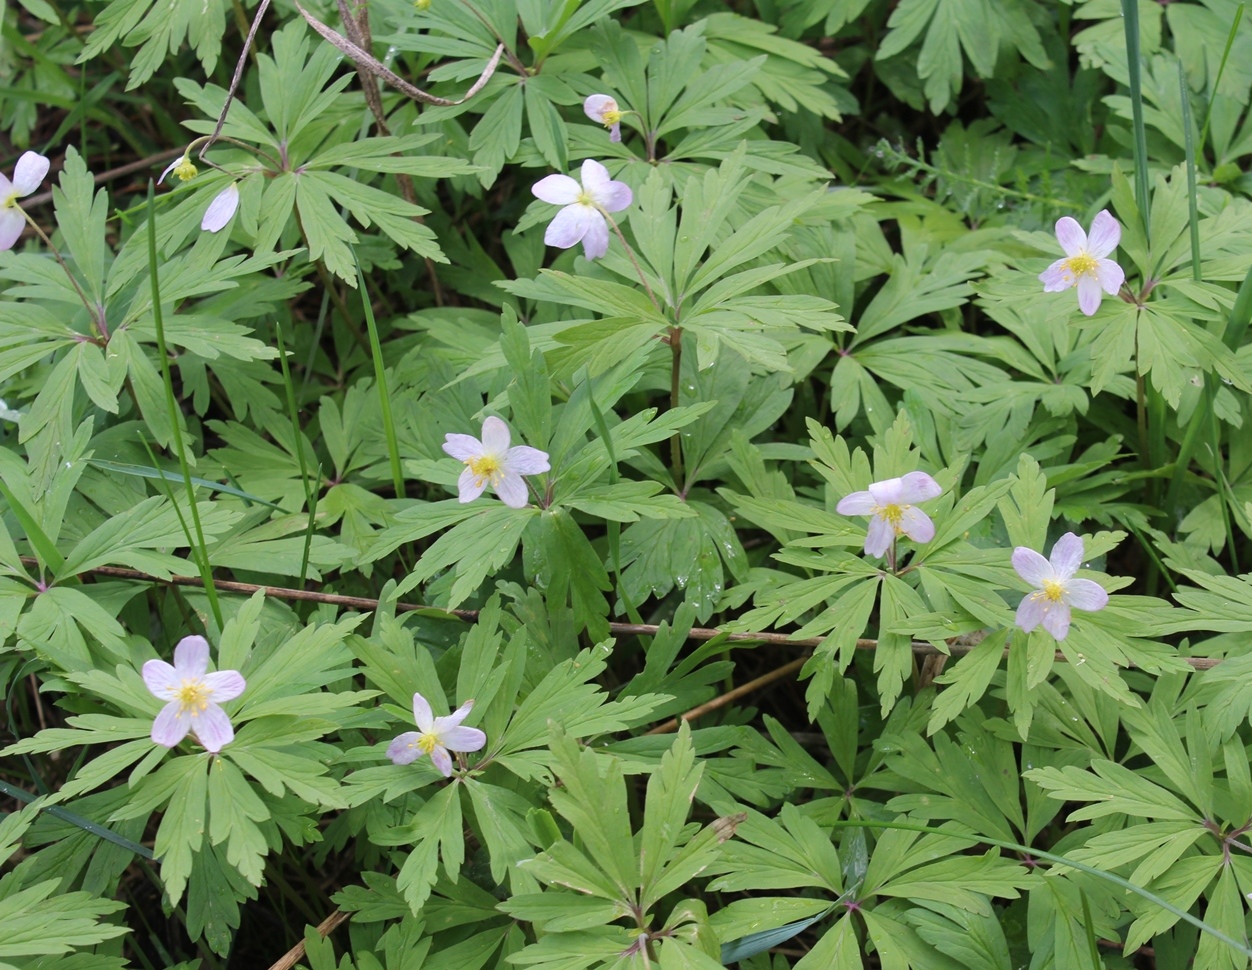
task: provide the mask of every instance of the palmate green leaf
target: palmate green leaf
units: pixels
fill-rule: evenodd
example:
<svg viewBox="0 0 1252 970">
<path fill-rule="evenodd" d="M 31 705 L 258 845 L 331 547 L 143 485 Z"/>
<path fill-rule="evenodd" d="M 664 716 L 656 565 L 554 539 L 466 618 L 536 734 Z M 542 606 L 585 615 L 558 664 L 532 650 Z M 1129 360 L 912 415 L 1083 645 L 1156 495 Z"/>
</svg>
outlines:
<svg viewBox="0 0 1252 970">
<path fill-rule="evenodd" d="M 193 866 L 193 857 L 201 851 L 207 830 L 207 770 L 210 763 L 205 759 L 192 756 L 179 758 L 169 764 L 178 766 L 178 773 L 170 777 L 177 780 L 169 795 L 169 805 L 157 830 L 153 852 L 161 864 L 161 880 L 170 899 L 174 904 L 181 899 Z M 153 788 L 158 776 L 152 776 L 148 783 L 148 788 Z"/>
<path fill-rule="evenodd" d="M 609 604 L 603 594 L 612 587 L 602 560 L 591 546 L 583 531 L 568 513 L 558 508 L 546 510 L 528 524 L 524 549 L 524 563 L 528 574 L 544 592 L 549 605 L 564 606 L 568 596 L 577 630 L 585 630 L 597 641 L 609 636 L 608 620 Z"/>
<path fill-rule="evenodd" d="M 464 860 L 465 844 L 462 832 L 461 804 L 457 785 L 445 785 L 421 807 L 416 815 L 405 827 L 375 837 L 375 841 L 386 845 L 414 844 L 400 871 L 396 884 L 415 916 L 420 913 L 438 877 L 438 864 L 442 858 L 445 873 L 455 879 Z"/>
<path fill-rule="evenodd" d="M 519 148 L 522 130 L 524 99 L 522 85 L 512 84 L 493 101 L 474 128 L 467 147 L 473 152 L 473 164 L 479 168 L 479 179 L 485 188 L 490 188 L 506 162 L 515 156 Z"/>
<path fill-rule="evenodd" d="M 5 932 L 0 942 L 0 957 L 42 957 L 57 954 L 69 954 L 79 947 L 88 947 L 126 934 L 128 927 L 102 922 L 102 918 L 126 908 L 123 902 L 98 898 L 87 892 L 78 891 L 59 893 L 60 880 L 52 879 L 24 888 L 6 891 L 15 881 L 11 875 L 0 881 L 0 920 L 4 920 Z"/>
<path fill-rule="evenodd" d="M 1065 801 L 1081 801 L 1094 803 L 1070 814 L 1069 818 L 1076 821 L 1102 817 L 1110 814 L 1119 813 L 1135 817 L 1165 820 L 1187 820 L 1199 825 L 1201 821 L 1196 810 L 1173 794 L 1121 765 L 1102 759 L 1094 759 L 1089 772 L 1075 767 L 1030 769 L 1023 773 L 1025 777 L 1044 788 L 1050 797 Z"/>
</svg>

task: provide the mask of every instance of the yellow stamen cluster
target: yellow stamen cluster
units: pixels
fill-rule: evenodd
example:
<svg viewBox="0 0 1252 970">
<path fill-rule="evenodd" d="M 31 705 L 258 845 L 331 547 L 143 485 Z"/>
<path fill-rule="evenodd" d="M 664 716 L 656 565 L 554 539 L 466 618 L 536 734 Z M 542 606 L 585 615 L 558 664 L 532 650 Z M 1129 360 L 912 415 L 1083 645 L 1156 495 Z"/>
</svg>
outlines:
<svg viewBox="0 0 1252 970">
<path fill-rule="evenodd" d="M 208 707 L 211 690 L 200 680 L 183 680 L 178 688 L 170 688 L 171 697 L 179 702 L 183 713 L 190 713 L 192 717 L 197 715 Z"/>
<path fill-rule="evenodd" d="M 1064 271 L 1075 278 L 1087 275 L 1096 275 L 1098 267 L 1098 260 L 1084 251 L 1065 260 L 1063 264 Z"/>
<path fill-rule="evenodd" d="M 475 477 L 477 485 L 482 485 L 489 483 L 495 486 L 503 477 L 503 467 L 499 458 L 494 455 L 483 454 L 469 458 L 464 461 Z"/>
<path fill-rule="evenodd" d="M 1058 603 L 1063 600 L 1064 588 L 1062 584 L 1053 580 L 1044 580 L 1042 584 L 1042 596 L 1052 602 Z"/>
<path fill-rule="evenodd" d="M 173 170 L 173 174 L 183 182 L 193 179 L 198 173 L 197 167 L 185 155 L 178 165 Z"/>
<path fill-rule="evenodd" d="M 422 733 L 419 737 L 415 745 L 421 749 L 423 753 L 430 755 L 439 744 L 437 736 L 433 733 Z"/>
<path fill-rule="evenodd" d="M 620 123 L 623 113 L 619 110 L 607 108 L 601 112 L 601 117 L 603 125 L 607 128 L 611 128 L 615 124 Z"/>
<path fill-rule="evenodd" d="M 901 532 L 900 524 L 903 518 L 904 512 L 911 506 L 907 505 L 889 504 L 884 506 L 875 506 L 871 511 L 874 516 L 881 518 L 891 524 L 897 534 Z"/>
</svg>

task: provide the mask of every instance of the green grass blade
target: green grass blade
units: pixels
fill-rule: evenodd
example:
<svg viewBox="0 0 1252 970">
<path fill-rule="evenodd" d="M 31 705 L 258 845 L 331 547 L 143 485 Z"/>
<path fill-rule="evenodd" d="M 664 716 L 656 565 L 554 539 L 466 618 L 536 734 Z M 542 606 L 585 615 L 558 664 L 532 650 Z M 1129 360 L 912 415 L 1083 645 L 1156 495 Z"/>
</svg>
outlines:
<svg viewBox="0 0 1252 970">
<path fill-rule="evenodd" d="M 403 498 L 405 494 L 403 477 L 397 440 L 387 384 L 383 357 L 376 324 L 363 272 L 359 260 L 354 253 L 357 273 L 358 287 L 361 296 L 366 318 L 371 352 L 373 359 L 377 385 L 394 486 L 397 497 Z"/>
<path fill-rule="evenodd" d="M 642 616 L 631 601 L 622 580 L 620 558 L 620 523 L 612 520 L 606 520 L 607 538 L 619 595 L 632 622 L 638 624 L 643 624 Z M 590 386 L 590 379 L 588 376 L 588 400 L 597 430 L 605 444 L 609 460 L 608 479 L 610 486 L 618 481 L 617 463 L 612 442 L 612 438 L 603 415 L 595 401 Z"/>
<path fill-rule="evenodd" d="M 1200 137 L 1199 145 L 1202 152 L 1207 139 L 1212 113 L 1213 104 L 1240 24 L 1244 13 L 1247 0 L 1241 2 L 1234 15 L 1219 68 L 1213 81 Z"/>
<path fill-rule="evenodd" d="M 1178 62 L 1178 69 L 1183 129 L 1184 135 L 1187 182 L 1192 273 L 1194 281 L 1198 282 L 1202 279 L 1199 237 L 1196 166 L 1196 146 L 1193 135 L 1193 119 L 1190 102 L 1190 93 L 1182 63 Z"/>
<path fill-rule="evenodd" d="M 38 806 L 40 811 L 74 825 L 102 839 L 149 860 L 154 858 L 152 850 L 138 843 L 119 835 L 106 827 L 57 805 Z M 31 803 L 37 801 L 37 796 L 0 780 L 0 793 L 24 803 Z"/>
<path fill-rule="evenodd" d="M 1125 34 L 1134 142 L 1134 153 L 1136 198 L 1141 214 L 1145 234 L 1150 231 L 1149 194 L 1150 187 L 1147 163 L 1147 152 L 1141 79 L 1141 57 L 1138 0 L 1122 0 L 1123 21 Z"/>
<path fill-rule="evenodd" d="M 87 463 L 106 471 L 150 479 L 163 479 L 167 481 L 182 482 L 182 477 L 154 467 L 115 462 L 101 459 L 89 458 Z M 194 485 L 237 497 L 251 504 L 257 504 L 280 510 L 281 506 L 258 497 L 234 486 L 223 484 L 192 475 L 190 480 Z"/>
<path fill-rule="evenodd" d="M 4 482 L 0 479 L 0 491 L 37 554 L 44 564 L 56 576 L 64 566 L 64 557 L 60 554 L 52 540 L 45 533 L 32 513 L 20 502 Z"/>
<path fill-rule="evenodd" d="M 309 511 L 310 521 L 306 533 L 299 579 L 299 587 L 302 591 L 306 586 L 308 564 L 311 546 L 315 500 L 314 492 L 311 484 L 303 442 L 303 434 L 299 421 L 297 405 L 283 338 L 281 322 L 275 320 L 276 341 L 278 345 L 279 359 L 285 387 L 289 414 L 292 426 L 296 455 L 300 466 L 306 501 L 306 507 Z M 317 479 L 320 490 L 320 465 Z"/>
</svg>

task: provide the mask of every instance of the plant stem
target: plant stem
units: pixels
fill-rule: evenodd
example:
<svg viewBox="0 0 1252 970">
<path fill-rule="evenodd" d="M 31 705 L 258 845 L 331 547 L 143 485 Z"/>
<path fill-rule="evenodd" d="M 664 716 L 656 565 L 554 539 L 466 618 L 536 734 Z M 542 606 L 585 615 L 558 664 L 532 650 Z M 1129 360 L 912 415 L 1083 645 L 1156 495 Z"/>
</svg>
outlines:
<svg viewBox="0 0 1252 970">
<path fill-rule="evenodd" d="M 28 223 L 54 256 L 68 278 L 90 316 L 93 326 L 100 337 L 107 341 L 108 337 L 108 332 L 103 309 L 89 299 L 83 290 L 58 249 L 54 246 L 49 237 L 27 212 L 21 206 L 14 203 Z"/>
<path fill-rule="evenodd" d="M 671 327 L 666 338 L 671 348 L 671 380 L 670 409 L 679 407 L 681 385 L 682 333 L 681 327 Z M 686 486 L 683 480 L 683 463 L 680 432 L 676 431 L 671 437 L 670 442 L 671 465 L 676 485 L 681 489 L 681 495 L 685 498 Z"/>
</svg>

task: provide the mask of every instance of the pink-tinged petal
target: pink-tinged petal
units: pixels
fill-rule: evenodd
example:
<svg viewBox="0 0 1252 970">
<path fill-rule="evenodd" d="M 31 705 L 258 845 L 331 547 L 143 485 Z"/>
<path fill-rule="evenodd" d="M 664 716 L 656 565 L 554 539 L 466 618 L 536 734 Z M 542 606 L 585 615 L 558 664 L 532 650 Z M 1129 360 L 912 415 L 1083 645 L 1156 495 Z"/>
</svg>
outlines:
<svg viewBox="0 0 1252 970">
<path fill-rule="evenodd" d="M 1025 596 L 1019 605 L 1015 618 L 1016 625 L 1024 631 L 1029 632 L 1036 628 L 1043 620 L 1047 610 L 1047 600 L 1041 594 L 1033 593 Z"/>
<path fill-rule="evenodd" d="M 440 738 L 444 746 L 451 751 L 466 752 L 478 751 L 484 747 L 486 742 L 486 734 L 477 728 L 458 726 L 441 733 Z"/>
<path fill-rule="evenodd" d="M 1087 241 L 1087 252 L 1098 259 L 1106 257 L 1114 251 L 1120 243 L 1121 233 L 1120 223 L 1106 210 L 1101 210 L 1095 217 L 1092 223 L 1090 234 Z"/>
<path fill-rule="evenodd" d="M 877 557 L 885 554 L 895 538 L 895 529 L 886 519 L 875 515 L 869 522 L 864 550 L 866 554 Z"/>
<path fill-rule="evenodd" d="M 217 233 L 230 222 L 238 207 L 240 198 L 237 184 L 232 183 L 212 200 L 202 219 L 201 230 Z"/>
<path fill-rule="evenodd" d="M 1125 279 L 1125 272 L 1116 262 L 1106 259 L 1100 259 L 1097 264 L 1096 274 L 1099 282 L 1104 291 L 1111 295 L 1117 295 Z"/>
<path fill-rule="evenodd" d="M 13 181 L 13 188 L 19 197 L 30 195 L 38 189 L 46 176 L 50 166 L 49 159 L 33 151 L 26 151 L 19 159 L 15 167 Z"/>
<path fill-rule="evenodd" d="M 595 221 L 603 222 L 602 217 L 591 207 L 580 204 L 571 204 L 560 210 L 549 224 L 545 231 L 544 240 L 545 244 L 564 249 L 570 248 L 578 244 L 584 237 Z"/>
<path fill-rule="evenodd" d="M 935 536 L 935 526 L 927 514 L 914 506 L 909 506 L 901 510 L 901 518 L 899 524 L 899 530 L 914 541 L 920 543 L 930 542 Z"/>
<path fill-rule="evenodd" d="M 435 719 L 434 731 L 442 736 L 445 732 L 461 724 L 471 711 L 475 702 L 471 698 L 449 715 Z"/>
<path fill-rule="evenodd" d="M 621 127 L 620 123 L 614 123 L 610 128 L 610 139 L 611 143 L 620 143 L 622 139 L 621 132 Z M 617 210 L 609 210 L 613 212 Z"/>
<path fill-rule="evenodd" d="M 1045 292 L 1060 292 L 1069 288 L 1074 285 L 1075 281 L 1073 274 L 1066 267 L 1067 259 L 1063 258 L 1051 264 L 1038 278 L 1043 283 Z"/>
<path fill-rule="evenodd" d="M 482 427 L 482 444 L 484 453 L 503 458 L 508 454 L 511 438 L 510 431 L 504 421 L 494 416 L 489 416 L 484 421 Z"/>
<path fill-rule="evenodd" d="M 873 497 L 869 491 L 861 491 L 852 493 L 840 500 L 836 507 L 838 513 L 844 515 L 871 515 L 876 504 Z"/>
<path fill-rule="evenodd" d="M 592 120 L 602 124 L 604 111 L 618 111 L 618 106 L 616 100 L 608 95 L 600 94 L 593 94 L 585 99 L 583 106 L 586 116 Z"/>
<path fill-rule="evenodd" d="M 161 185 L 167 176 L 184 161 L 186 156 L 180 156 L 173 161 L 161 174 L 157 181 L 157 185 Z"/>
<path fill-rule="evenodd" d="M 479 497 L 485 489 L 487 484 L 486 478 L 480 478 L 467 466 L 461 473 L 458 479 L 459 502 L 463 504 L 473 501 Z"/>
<path fill-rule="evenodd" d="M 234 731 L 228 716 L 217 704 L 211 703 L 192 720 L 192 730 L 198 740 L 205 749 L 215 755 L 234 740 Z"/>
<path fill-rule="evenodd" d="M 534 195 L 542 201 L 559 205 L 568 205 L 577 201 L 583 190 L 576 180 L 566 175 L 560 174 L 553 174 L 542 179 L 533 186 L 531 190 Z"/>
<path fill-rule="evenodd" d="M 146 686 L 152 694 L 162 700 L 168 700 L 171 691 L 176 690 L 181 686 L 181 679 L 176 669 L 165 661 L 157 659 L 146 661 L 142 668 L 142 676 Z"/>
<path fill-rule="evenodd" d="M 452 760 L 446 748 L 436 745 L 431 752 L 431 759 L 435 767 L 446 777 L 450 777 L 452 773 Z"/>
<path fill-rule="evenodd" d="M 1072 579 L 1064 584 L 1064 602 L 1070 606 L 1084 611 L 1093 612 L 1103 609 L 1107 605 L 1109 598 L 1107 591 L 1096 582 L 1084 579 Z"/>
<path fill-rule="evenodd" d="M 591 221 L 582 240 L 585 259 L 592 260 L 605 256 L 609 245 L 609 231 L 606 221 L 599 212 L 591 209 Z"/>
<path fill-rule="evenodd" d="M 1045 610 L 1042 620 L 1042 627 L 1058 641 L 1064 640 L 1067 636 L 1071 620 L 1071 611 L 1068 605 L 1061 603 L 1051 603 Z"/>
<path fill-rule="evenodd" d="M 1041 589 L 1045 581 L 1054 580 L 1053 567 L 1039 552 L 1024 546 L 1019 546 L 1014 549 L 1011 562 L 1014 568 L 1020 577 L 1034 588 Z"/>
<path fill-rule="evenodd" d="M 903 479 L 895 478 L 869 484 L 869 491 L 878 506 L 905 504 L 906 500 L 903 493 Z"/>
<path fill-rule="evenodd" d="M 621 211 L 629 207 L 633 200 L 633 192 L 626 183 L 614 180 L 610 182 L 602 189 L 593 194 L 593 198 L 608 212 L 612 213 Z"/>
<path fill-rule="evenodd" d="M 517 446 L 509 449 L 505 461 L 506 470 L 519 475 L 533 475 L 550 471 L 549 455 L 545 452 L 528 446 Z"/>
<path fill-rule="evenodd" d="M 394 763 L 398 765 L 408 765 L 418 759 L 423 753 L 417 743 L 421 736 L 418 732 L 406 732 L 395 738 L 389 745 L 386 752 L 387 757 Z"/>
<path fill-rule="evenodd" d="M 1058 220 L 1055 227 L 1056 237 L 1063 250 L 1067 256 L 1074 256 L 1085 250 L 1087 246 L 1087 236 L 1079 223 L 1071 217 L 1065 216 Z"/>
<path fill-rule="evenodd" d="M 505 472 L 493 486 L 494 492 L 505 505 L 517 509 L 525 508 L 529 501 L 529 494 L 526 484 L 520 476 Z"/>
<path fill-rule="evenodd" d="M 610 174 L 605 166 L 593 159 L 585 159 L 582 165 L 580 175 L 583 190 L 589 195 L 598 200 L 602 192 L 606 190 L 611 180 Z"/>
<path fill-rule="evenodd" d="M 1080 311 L 1088 316 L 1094 315 L 1099 308 L 1102 298 L 1102 288 L 1097 277 L 1089 275 L 1082 275 L 1077 282 L 1077 294 Z"/>
<path fill-rule="evenodd" d="M 936 480 L 926 473 L 918 471 L 906 474 L 902 479 L 901 498 L 904 503 L 913 504 L 935 498 L 942 494 L 942 488 Z"/>
<path fill-rule="evenodd" d="M 422 694 L 414 693 L 412 706 L 415 723 L 421 733 L 429 733 L 434 729 L 435 721 L 431 707 Z"/>
<path fill-rule="evenodd" d="M 20 211 L 13 207 L 2 207 L 0 211 L 0 251 L 5 251 L 11 249 L 19 239 L 26 224 L 25 219 Z M 3 195 L 3 187 L 0 187 L 0 195 Z"/>
<path fill-rule="evenodd" d="M 480 440 L 470 435 L 449 433 L 445 435 L 445 442 L 442 447 L 443 451 L 457 460 L 463 461 L 480 456 L 483 452 L 483 447 Z"/>
<path fill-rule="evenodd" d="M 240 696 L 246 688 L 246 681 L 237 671 L 225 670 L 206 674 L 203 679 L 204 686 L 211 692 L 210 696 L 213 703 L 223 703 L 234 699 Z"/>
<path fill-rule="evenodd" d="M 153 742 L 163 747 L 172 748 L 181 742 L 191 728 L 191 719 L 189 715 L 183 713 L 182 705 L 175 700 L 166 705 L 154 720 L 151 736 Z"/>
<path fill-rule="evenodd" d="M 174 667 L 179 677 L 189 679 L 201 679 L 207 671 L 210 649 L 208 642 L 203 636 L 193 635 L 182 638 L 174 648 Z"/>
<path fill-rule="evenodd" d="M 1055 579 L 1063 582 L 1073 576 L 1081 565 L 1084 553 L 1083 540 L 1073 532 L 1066 532 L 1055 544 L 1050 555 L 1050 564 L 1055 575 Z"/>
</svg>

